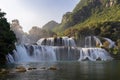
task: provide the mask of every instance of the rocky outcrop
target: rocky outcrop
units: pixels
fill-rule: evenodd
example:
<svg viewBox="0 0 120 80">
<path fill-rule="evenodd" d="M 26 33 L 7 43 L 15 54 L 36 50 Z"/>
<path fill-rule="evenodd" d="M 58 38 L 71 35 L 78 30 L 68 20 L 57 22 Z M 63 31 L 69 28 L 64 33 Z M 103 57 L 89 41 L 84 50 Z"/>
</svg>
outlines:
<svg viewBox="0 0 120 80">
<path fill-rule="evenodd" d="M 110 7 L 117 3 L 117 1 L 115 0 L 108 0 L 106 4 L 106 7 Z"/>
<path fill-rule="evenodd" d="M 98 7 L 99 9 L 102 4 L 100 0 L 81 0 L 79 4 L 77 5 L 73 11 L 74 12 L 67 12 L 67 13 L 63 15 L 62 21 L 60 26 L 62 29 L 66 29 L 71 27 L 79 23 L 81 23 L 91 16 L 92 14 L 92 12 L 93 14 Z"/>
<path fill-rule="evenodd" d="M 21 25 L 19 24 L 19 20 L 15 19 L 13 21 L 12 19 L 11 28 L 10 26 L 11 30 L 15 33 L 17 39 L 17 43 L 20 44 L 29 43 L 30 41 L 27 36 L 26 34 L 22 29 Z"/>
<path fill-rule="evenodd" d="M 26 72 L 28 70 L 23 66 L 19 66 L 17 67 L 16 67 L 15 71 L 18 72 Z"/>
<path fill-rule="evenodd" d="M 52 66 L 47 69 L 49 70 L 53 70 L 51 71 L 58 70 L 58 68 L 53 66 Z"/>
<path fill-rule="evenodd" d="M 63 23 L 65 23 L 69 21 L 69 18 L 72 12 L 67 12 L 67 13 L 63 15 L 62 22 Z"/>
</svg>

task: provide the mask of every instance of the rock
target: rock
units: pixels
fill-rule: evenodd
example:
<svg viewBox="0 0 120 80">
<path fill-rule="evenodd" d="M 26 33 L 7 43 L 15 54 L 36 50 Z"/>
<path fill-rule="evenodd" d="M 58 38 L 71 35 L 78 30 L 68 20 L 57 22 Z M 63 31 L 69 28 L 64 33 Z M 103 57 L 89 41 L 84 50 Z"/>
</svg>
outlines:
<svg viewBox="0 0 120 80">
<path fill-rule="evenodd" d="M 28 70 L 34 70 L 38 68 L 30 67 L 29 66 Z"/>
<path fill-rule="evenodd" d="M 95 60 L 100 61 L 101 61 L 101 58 L 100 57 Z"/>
<path fill-rule="evenodd" d="M 17 66 L 15 71 L 18 72 L 26 72 L 27 71 L 25 67 L 21 66 L 18 67 Z"/>
<path fill-rule="evenodd" d="M 1 69 L 0 72 L 0 74 L 5 74 L 9 73 L 9 71 L 5 69 Z"/>
<path fill-rule="evenodd" d="M 26 68 L 24 66 L 17 66 L 16 69 Z"/>
<path fill-rule="evenodd" d="M 81 61 L 89 61 L 89 58 L 87 56 L 86 58 Z"/>
<path fill-rule="evenodd" d="M 45 71 L 46 67 L 42 67 L 39 69 L 44 69 Z"/>
<path fill-rule="evenodd" d="M 53 66 L 52 66 L 47 69 L 49 70 L 57 70 L 57 68 Z"/>
</svg>

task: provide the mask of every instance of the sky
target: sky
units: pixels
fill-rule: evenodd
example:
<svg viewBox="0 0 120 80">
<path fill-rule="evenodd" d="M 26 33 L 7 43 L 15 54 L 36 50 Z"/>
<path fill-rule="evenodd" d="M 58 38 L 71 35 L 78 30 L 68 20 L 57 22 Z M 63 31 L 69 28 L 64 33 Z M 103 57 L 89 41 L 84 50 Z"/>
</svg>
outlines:
<svg viewBox="0 0 120 80">
<path fill-rule="evenodd" d="M 71 12 L 74 8 L 76 5 L 80 0 L 0 0 L 0 7 L 2 10 L 2 11 L 7 13 L 5 17 L 7 18 L 8 22 L 12 23 L 11 22 L 12 20 L 17 19 L 19 20 L 20 24 L 23 28 L 24 31 L 27 32 L 34 26 L 42 27 L 44 25 L 48 22 L 52 20 L 56 21 L 56 22 L 60 23 L 62 19 L 62 16 L 67 12 Z"/>
</svg>

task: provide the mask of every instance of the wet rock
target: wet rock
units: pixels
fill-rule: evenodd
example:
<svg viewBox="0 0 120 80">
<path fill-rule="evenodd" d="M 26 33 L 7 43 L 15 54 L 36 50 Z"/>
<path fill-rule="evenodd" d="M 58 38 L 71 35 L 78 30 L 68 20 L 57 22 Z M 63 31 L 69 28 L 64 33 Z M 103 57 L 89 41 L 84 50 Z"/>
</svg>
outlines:
<svg viewBox="0 0 120 80">
<path fill-rule="evenodd" d="M 25 67 L 21 66 L 17 67 L 16 67 L 15 71 L 18 72 L 26 72 L 27 71 Z"/>
<path fill-rule="evenodd" d="M 38 68 L 30 67 L 29 66 L 28 70 L 36 70 Z"/>
<path fill-rule="evenodd" d="M 100 61 L 101 61 L 101 58 L 100 57 L 95 60 Z"/>
<path fill-rule="evenodd" d="M 46 68 L 47 67 L 42 67 L 39 69 L 41 69 L 45 70 Z"/>
<path fill-rule="evenodd" d="M 57 67 L 52 66 L 47 69 L 49 70 L 57 70 Z"/>
<path fill-rule="evenodd" d="M 87 56 L 86 58 L 81 61 L 89 61 L 89 58 Z"/>
<path fill-rule="evenodd" d="M 9 73 L 9 70 L 5 69 L 1 69 L 0 72 L 0 74 L 5 74 Z"/>
</svg>

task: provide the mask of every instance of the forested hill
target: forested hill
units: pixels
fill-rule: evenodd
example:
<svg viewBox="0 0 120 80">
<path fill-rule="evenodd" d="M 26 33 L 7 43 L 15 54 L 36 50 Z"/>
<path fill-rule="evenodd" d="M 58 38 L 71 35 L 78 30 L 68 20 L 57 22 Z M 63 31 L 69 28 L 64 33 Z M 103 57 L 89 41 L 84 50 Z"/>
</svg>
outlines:
<svg viewBox="0 0 120 80">
<path fill-rule="evenodd" d="M 64 31 L 69 28 L 72 27 L 72 28 L 74 27 L 79 28 L 85 26 L 83 27 L 91 25 L 98 23 L 102 23 L 108 21 L 106 22 L 111 21 L 120 21 L 120 0 L 80 0 L 80 1 L 77 5 L 72 12 L 68 12 L 65 14 L 63 16 L 61 24 L 56 28 L 53 30 L 57 32 L 60 31 Z"/>
<path fill-rule="evenodd" d="M 52 30 L 57 33 L 60 36 L 73 36 L 78 40 L 84 38 L 86 36 L 92 36 L 105 37 L 109 38 L 114 41 L 117 46 L 114 50 L 116 53 L 120 53 L 120 0 L 80 0 L 80 1 L 76 6 L 72 12 L 67 12 L 67 13 L 63 15 L 62 22 L 60 23 L 61 24 Z"/>
<path fill-rule="evenodd" d="M 51 30 L 56 27 L 59 26 L 59 23 L 56 22 L 52 20 L 53 21 L 50 21 L 43 26 L 42 29 L 49 30 Z"/>
</svg>

